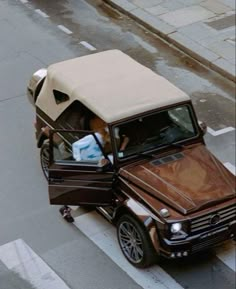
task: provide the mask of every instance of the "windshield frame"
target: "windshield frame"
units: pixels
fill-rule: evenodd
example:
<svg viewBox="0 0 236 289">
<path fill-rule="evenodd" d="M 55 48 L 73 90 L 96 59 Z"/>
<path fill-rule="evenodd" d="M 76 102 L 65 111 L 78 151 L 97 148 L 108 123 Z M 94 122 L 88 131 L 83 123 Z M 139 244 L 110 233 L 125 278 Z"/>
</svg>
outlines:
<svg viewBox="0 0 236 289">
<path fill-rule="evenodd" d="M 195 133 L 196 134 L 192 137 L 188 138 L 174 142 L 171 143 L 175 144 L 179 144 L 180 146 L 187 142 L 192 141 L 197 139 L 201 136 L 201 132 L 198 124 L 196 114 L 192 105 L 192 103 L 186 102 L 182 103 L 177 104 L 179 105 L 173 105 L 160 109 L 153 110 L 142 114 L 137 115 L 124 121 L 116 123 L 115 124 L 111 126 L 111 130 L 113 142 L 113 149 L 114 147 L 113 154 L 115 159 L 119 162 L 124 162 L 129 160 L 136 159 L 141 157 L 142 153 L 151 153 L 155 151 L 160 151 L 167 148 L 168 147 L 172 145 L 170 143 L 161 145 L 162 146 L 156 146 L 156 147 L 141 151 L 137 151 L 136 153 L 130 154 L 126 156 L 121 157 L 119 156 L 119 152 L 116 141 L 115 140 L 115 130 L 122 125 L 127 124 L 139 119 L 139 118 L 143 118 L 174 109 L 180 107 L 187 107 L 192 125 Z"/>
</svg>

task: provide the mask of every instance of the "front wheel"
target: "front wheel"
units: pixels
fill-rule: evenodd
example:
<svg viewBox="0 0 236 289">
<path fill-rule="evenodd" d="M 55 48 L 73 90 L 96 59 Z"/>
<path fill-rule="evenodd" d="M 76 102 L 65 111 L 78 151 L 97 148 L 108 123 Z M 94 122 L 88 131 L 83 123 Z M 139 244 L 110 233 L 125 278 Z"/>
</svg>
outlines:
<svg viewBox="0 0 236 289">
<path fill-rule="evenodd" d="M 117 226 L 117 235 L 120 247 L 124 255 L 129 262 L 136 267 L 140 268 L 144 268 L 150 266 L 154 263 L 156 256 L 154 249 L 149 236 L 145 229 L 133 216 L 126 214 L 121 217 L 118 221 Z"/>
</svg>

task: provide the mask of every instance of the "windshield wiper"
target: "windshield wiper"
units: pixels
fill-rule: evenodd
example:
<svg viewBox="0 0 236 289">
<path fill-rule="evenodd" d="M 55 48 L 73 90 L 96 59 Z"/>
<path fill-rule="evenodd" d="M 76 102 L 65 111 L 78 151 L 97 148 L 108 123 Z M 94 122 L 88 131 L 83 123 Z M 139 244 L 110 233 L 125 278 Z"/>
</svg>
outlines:
<svg viewBox="0 0 236 289">
<path fill-rule="evenodd" d="M 156 156 L 155 155 L 150 153 L 142 152 L 138 152 L 137 155 L 139 156 L 143 156 L 148 158 L 152 158 Z"/>
<path fill-rule="evenodd" d="M 174 142 L 170 142 L 168 143 L 161 144 L 161 146 L 171 146 L 179 148 L 183 148 L 185 146 Z"/>
<path fill-rule="evenodd" d="M 158 144 L 158 145 L 152 148 L 152 150 L 155 150 L 155 148 L 166 147 L 166 146 L 168 147 L 183 148 L 184 148 L 184 145 L 179 144 L 174 142 L 170 142 L 168 143 Z M 156 154 L 154 154 L 146 152 L 137 152 L 136 155 L 141 156 L 143 156 L 147 158 L 152 158 L 156 157 Z"/>
</svg>

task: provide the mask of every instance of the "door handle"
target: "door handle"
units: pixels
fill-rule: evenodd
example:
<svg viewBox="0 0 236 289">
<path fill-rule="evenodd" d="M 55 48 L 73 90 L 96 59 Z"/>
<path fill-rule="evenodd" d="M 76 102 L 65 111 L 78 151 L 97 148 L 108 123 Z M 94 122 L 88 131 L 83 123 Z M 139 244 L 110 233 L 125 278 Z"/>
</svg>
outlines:
<svg viewBox="0 0 236 289">
<path fill-rule="evenodd" d="M 49 178 L 49 181 L 55 183 L 60 183 L 64 182 L 64 179 L 60 178 Z"/>
</svg>

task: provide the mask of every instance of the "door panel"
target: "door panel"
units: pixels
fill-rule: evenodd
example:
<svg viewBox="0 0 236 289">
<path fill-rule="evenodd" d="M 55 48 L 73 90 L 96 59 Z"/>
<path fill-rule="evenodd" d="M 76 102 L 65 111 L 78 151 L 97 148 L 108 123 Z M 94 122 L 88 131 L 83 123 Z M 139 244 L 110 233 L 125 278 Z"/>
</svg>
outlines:
<svg viewBox="0 0 236 289">
<path fill-rule="evenodd" d="M 66 165 L 62 166 L 62 165 L 53 164 L 49 170 L 49 196 L 51 204 L 64 205 L 78 205 L 82 204 L 97 205 L 107 205 L 111 204 L 112 196 L 112 185 L 113 173 L 109 172 L 98 173 L 97 171 L 83 171 L 83 169 L 74 166 Z"/>
<path fill-rule="evenodd" d="M 50 137 L 50 155 L 49 178 L 48 182 L 49 184 L 49 198 L 51 204 L 60 205 L 92 205 L 101 206 L 110 205 L 112 201 L 112 190 L 113 176 L 112 165 L 107 168 L 104 172 L 102 167 L 98 165 L 98 162 L 88 161 L 75 161 L 73 158 L 73 153 L 67 149 L 66 154 L 66 158 L 61 158 L 53 141 L 53 136 Z M 104 155 L 103 158 L 107 156 Z"/>
</svg>

